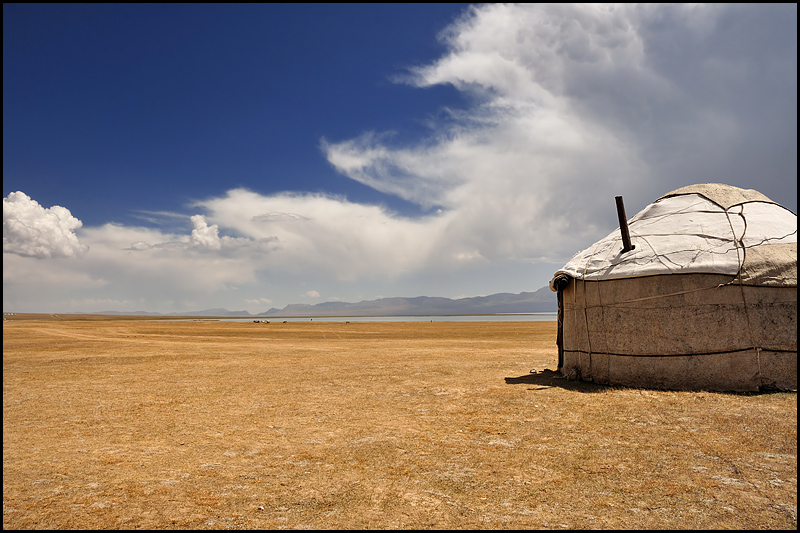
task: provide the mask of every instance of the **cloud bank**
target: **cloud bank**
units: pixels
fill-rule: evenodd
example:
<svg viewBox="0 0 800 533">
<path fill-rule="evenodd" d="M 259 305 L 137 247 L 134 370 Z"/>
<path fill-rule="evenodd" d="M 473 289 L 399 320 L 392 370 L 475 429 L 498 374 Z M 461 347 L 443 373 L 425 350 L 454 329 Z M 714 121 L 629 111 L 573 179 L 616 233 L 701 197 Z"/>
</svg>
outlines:
<svg viewBox="0 0 800 533">
<path fill-rule="evenodd" d="M 641 206 L 676 187 L 710 181 L 777 191 L 793 180 L 796 191 L 796 7 L 724 5 L 644 5 L 491 4 L 474 7 L 440 35 L 449 52 L 433 64 L 416 67 L 399 80 L 419 88 L 448 83 L 469 96 L 474 106 L 450 111 L 448 120 L 437 123 L 431 137 L 413 146 L 392 146 L 390 136 L 368 133 L 356 139 L 322 144 L 329 161 L 343 174 L 366 185 L 428 208 L 438 205 L 454 214 L 449 229 L 459 237 L 471 236 L 476 252 L 486 258 L 560 256 L 595 234 L 613 215 L 613 196 L 623 194 L 632 204 Z"/>
</svg>

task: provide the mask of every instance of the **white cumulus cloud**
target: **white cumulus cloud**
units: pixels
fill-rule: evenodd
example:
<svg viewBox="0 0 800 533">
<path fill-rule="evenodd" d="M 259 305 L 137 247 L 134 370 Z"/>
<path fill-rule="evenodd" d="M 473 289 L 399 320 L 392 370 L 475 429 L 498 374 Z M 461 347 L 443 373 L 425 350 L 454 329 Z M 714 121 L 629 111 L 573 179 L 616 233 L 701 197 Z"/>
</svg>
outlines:
<svg viewBox="0 0 800 533">
<path fill-rule="evenodd" d="M 247 299 L 246 298 L 245 303 L 251 305 L 264 305 L 271 304 L 272 302 L 273 301 L 267 298 L 254 298 L 252 299 Z"/>
<path fill-rule="evenodd" d="M 88 251 L 88 246 L 80 242 L 74 231 L 82 226 L 82 222 L 73 216 L 69 210 L 60 206 L 45 208 L 21 191 L 11 193 L 3 199 L 3 252 L 41 259 L 60 257 L 75 257 Z"/>
<path fill-rule="evenodd" d="M 219 229 L 217 225 L 208 226 L 204 216 L 200 214 L 189 217 L 194 227 L 191 233 L 191 243 L 196 246 L 213 250 L 218 250 L 222 247 L 219 235 Z"/>
</svg>

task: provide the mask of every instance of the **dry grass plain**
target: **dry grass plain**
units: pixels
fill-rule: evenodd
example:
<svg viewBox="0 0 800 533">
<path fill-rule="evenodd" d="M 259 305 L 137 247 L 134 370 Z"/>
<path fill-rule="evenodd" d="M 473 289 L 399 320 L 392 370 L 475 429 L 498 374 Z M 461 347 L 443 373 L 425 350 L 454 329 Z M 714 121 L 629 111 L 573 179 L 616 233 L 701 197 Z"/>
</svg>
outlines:
<svg viewBox="0 0 800 533">
<path fill-rule="evenodd" d="M 657 391 L 606 387 L 560 379 L 550 370 L 556 368 L 555 322 L 439 322 L 351 323 L 318 321 L 260 324 L 250 322 L 137 320 L 90 317 L 15 315 L 3 325 L 3 527 L 34 529 L 188 529 L 192 528 L 441 529 L 653 529 L 796 529 L 797 417 L 796 393 L 744 394 Z"/>
</svg>

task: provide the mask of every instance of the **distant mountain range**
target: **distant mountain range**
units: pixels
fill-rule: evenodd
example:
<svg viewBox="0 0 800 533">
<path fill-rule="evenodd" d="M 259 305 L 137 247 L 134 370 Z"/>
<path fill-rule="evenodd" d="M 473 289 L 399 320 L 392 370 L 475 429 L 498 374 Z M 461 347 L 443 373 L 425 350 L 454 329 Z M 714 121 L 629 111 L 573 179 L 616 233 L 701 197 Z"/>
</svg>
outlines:
<svg viewBox="0 0 800 533">
<path fill-rule="evenodd" d="M 396 297 L 362 301 L 357 303 L 339 302 L 327 302 L 314 305 L 306 304 L 290 304 L 282 309 L 272 308 L 263 313 L 253 315 L 247 311 L 230 311 L 224 308 L 206 309 L 202 311 L 162 314 L 168 316 L 274 316 L 278 317 L 317 316 L 398 316 L 421 315 L 477 315 L 515 313 L 530 313 L 557 312 L 556 295 L 546 286 L 534 292 L 522 292 L 518 294 L 500 293 L 487 296 L 452 299 L 440 297 Z M 104 311 L 96 314 L 161 315 L 161 314 L 141 311 L 135 312 L 126 312 Z"/>
</svg>

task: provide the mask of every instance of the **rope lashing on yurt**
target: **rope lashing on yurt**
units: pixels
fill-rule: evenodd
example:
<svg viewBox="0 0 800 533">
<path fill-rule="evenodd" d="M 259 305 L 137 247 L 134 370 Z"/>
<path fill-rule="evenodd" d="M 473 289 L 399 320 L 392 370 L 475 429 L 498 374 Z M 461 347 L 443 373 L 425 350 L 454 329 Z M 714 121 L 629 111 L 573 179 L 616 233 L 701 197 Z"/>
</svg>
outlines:
<svg viewBox="0 0 800 533">
<path fill-rule="evenodd" d="M 729 282 L 723 284 L 719 284 L 712 287 L 693 289 L 652 296 L 636 298 L 632 299 L 603 304 L 588 305 L 584 296 L 584 308 L 587 309 L 596 308 L 606 306 L 610 307 L 650 300 L 665 298 L 686 294 L 711 290 L 715 290 L 735 283 L 735 278 Z"/>
<path fill-rule="evenodd" d="M 735 214 L 742 219 L 744 226 L 741 237 L 737 238 L 733 224 L 731 220 L 730 213 L 735 206 L 725 210 L 726 216 L 730 225 L 739 264 L 737 275 L 734 281 L 738 280 L 747 327 L 753 349 L 756 355 L 756 359 L 759 379 L 762 375 L 761 354 L 761 349 L 757 344 L 754 334 L 745 294 L 744 285 L 741 278 L 742 270 L 745 261 L 747 248 L 744 243 L 744 238 L 747 232 L 747 219 L 744 215 L 744 208 L 743 204 L 738 204 L 739 212 Z M 741 256 L 740 253 L 740 245 L 741 247 Z"/>
<path fill-rule="evenodd" d="M 587 294 L 585 280 L 587 270 L 591 260 L 597 252 L 599 245 L 599 240 L 593 249 L 592 253 L 588 261 L 585 262 L 583 269 L 582 275 L 584 283 L 583 297 L 584 301 L 584 310 L 583 314 L 586 328 L 586 335 L 589 355 L 591 359 L 592 348 L 589 321 L 587 311 L 589 308 L 587 300 Z"/>
</svg>

